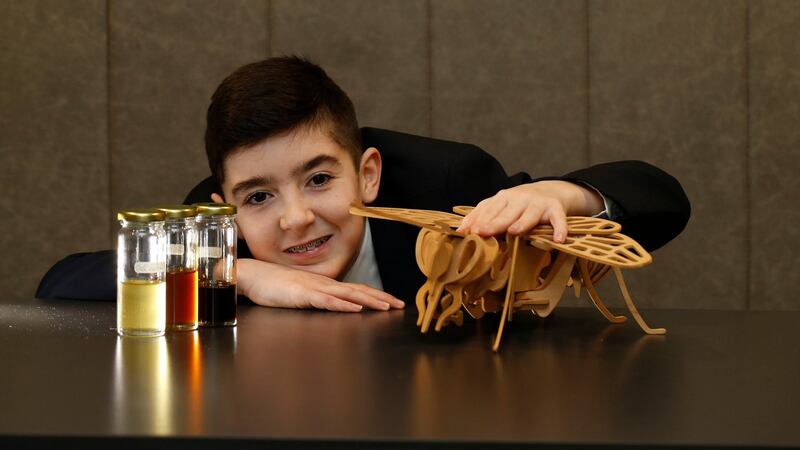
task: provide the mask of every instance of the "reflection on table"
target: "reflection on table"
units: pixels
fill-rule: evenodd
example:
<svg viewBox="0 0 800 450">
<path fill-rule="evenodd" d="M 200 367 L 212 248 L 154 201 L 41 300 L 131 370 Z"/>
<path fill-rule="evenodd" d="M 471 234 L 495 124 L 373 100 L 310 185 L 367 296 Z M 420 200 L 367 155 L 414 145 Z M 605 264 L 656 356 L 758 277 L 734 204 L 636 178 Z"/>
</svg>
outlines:
<svg viewBox="0 0 800 450">
<path fill-rule="evenodd" d="M 793 424 L 800 411 L 800 342 L 793 336 L 800 314 L 708 311 L 648 311 L 648 317 L 671 330 L 667 336 L 647 336 L 632 324 L 610 325 L 592 309 L 561 309 L 546 320 L 519 314 L 505 331 L 500 354 L 490 350 L 497 327 L 495 320 L 465 321 L 463 326 L 420 334 L 413 310 L 349 314 L 247 307 L 240 309 L 239 326 L 170 333 L 161 338 L 121 338 L 115 335 L 115 305 L 95 302 L 27 302 L 0 302 L 0 385 L 10 387 L 1 392 L 0 447 L 15 447 L 12 438 L 49 440 L 58 449 L 65 439 L 83 439 L 72 446 L 106 448 L 112 443 L 95 439 L 190 439 L 193 446 L 213 448 L 280 442 L 362 442 L 374 447 L 432 443 L 551 443 L 631 445 L 800 445 L 800 429 Z"/>
<path fill-rule="evenodd" d="M 231 377 L 221 376 L 220 371 L 231 371 L 236 353 L 237 327 L 170 333 L 166 336 L 148 338 L 142 337 L 117 337 L 113 373 L 113 392 L 111 408 L 114 433 L 120 435 L 139 434 L 165 436 L 178 434 L 199 435 L 212 426 L 207 420 L 215 420 L 228 403 L 219 397 L 225 393 L 225 386 L 204 386 L 204 377 L 213 380 L 225 380 Z M 214 408 L 214 414 L 204 414 L 205 408 Z"/>
</svg>

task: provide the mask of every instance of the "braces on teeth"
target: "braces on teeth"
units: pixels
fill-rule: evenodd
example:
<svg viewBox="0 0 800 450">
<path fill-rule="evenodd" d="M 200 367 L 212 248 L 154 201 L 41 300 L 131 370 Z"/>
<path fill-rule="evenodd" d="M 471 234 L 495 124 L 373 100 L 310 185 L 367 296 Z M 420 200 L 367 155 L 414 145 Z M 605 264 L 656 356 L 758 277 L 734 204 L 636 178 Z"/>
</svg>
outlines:
<svg viewBox="0 0 800 450">
<path fill-rule="evenodd" d="M 310 242 L 304 245 L 292 247 L 288 249 L 288 253 L 302 253 L 310 250 L 317 247 L 327 241 L 328 237 L 323 237 Z"/>
</svg>

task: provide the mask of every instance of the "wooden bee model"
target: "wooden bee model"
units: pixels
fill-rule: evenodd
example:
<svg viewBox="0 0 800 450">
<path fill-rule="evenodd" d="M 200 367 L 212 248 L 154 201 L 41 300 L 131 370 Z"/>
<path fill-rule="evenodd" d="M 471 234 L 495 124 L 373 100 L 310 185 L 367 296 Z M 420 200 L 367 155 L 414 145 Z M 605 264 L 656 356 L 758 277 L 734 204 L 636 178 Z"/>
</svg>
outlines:
<svg viewBox="0 0 800 450">
<path fill-rule="evenodd" d="M 554 310 L 568 286 L 574 287 L 576 297 L 580 295 L 581 286 L 585 288 L 597 309 L 612 323 L 626 322 L 626 317 L 613 315 L 601 301 L 594 285 L 612 269 L 615 275 L 629 311 L 644 332 L 650 334 L 666 334 L 665 328 L 651 328 L 644 321 L 634 305 L 620 270 L 643 267 L 652 261 L 651 256 L 635 241 L 620 233 L 620 225 L 609 220 L 585 217 L 567 217 L 568 235 L 564 243 L 554 243 L 552 226 L 539 225 L 523 236 L 482 237 L 455 231 L 472 207 L 459 206 L 454 208 L 455 214 L 437 211 L 394 208 L 351 206 L 350 214 L 374 218 L 398 221 L 421 227 L 416 244 L 416 260 L 427 280 L 417 293 L 416 303 L 419 314 L 417 324 L 425 334 L 433 322 L 435 331 L 452 322 L 460 326 L 463 320 L 462 307 L 476 320 L 488 312 L 502 311 L 493 350 L 498 350 L 505 322 L 511 321 L 514 311 L 530 310 L 537 316 L 546 317 Z"/>
</svg>

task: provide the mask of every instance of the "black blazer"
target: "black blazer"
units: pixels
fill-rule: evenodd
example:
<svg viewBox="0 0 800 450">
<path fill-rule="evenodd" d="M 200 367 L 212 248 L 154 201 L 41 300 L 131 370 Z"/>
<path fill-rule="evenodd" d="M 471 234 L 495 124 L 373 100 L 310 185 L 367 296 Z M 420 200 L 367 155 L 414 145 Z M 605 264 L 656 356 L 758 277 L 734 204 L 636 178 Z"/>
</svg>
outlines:
<svg viewBox="0 0 800 450">
<path fill-rule="evenodd" d="M 386 206 L 449 211 L 456 205 L 473 205 L 503 189 L 532 181 L 529 175 L 522 173 L 509 177 L 495 158 L 473 145 L 440 140 L 373 128 L 364 128 L 361 133 L 365 147 L 375 147 L 380 150 L 384 167 L 378 196 L 371 206 Z M 621 209 L 618 219 L 624 233 L 636 240 L 648 250 L 655 250 L 679 234 L 687 223 L 690 213 L 689 201 L 677 180 L 654 166 L 638 161 L 623 161 L 597 165 L 558 177 L 542 178 L 587 183 L 618 204 Z M 114 250 L 71 255 L 56 264 L 43 278 L 35 296 L 41 298 L 75 298 L 113 300 L 116 296 L 116 258 Z M 417 266 L 414 253 L 418 228 L 397 222 L 372 219 L 370 223 L 377 264 L 385 290 L 407 302 L 413 302 L 417 290 L 425 280 Z M 210 201 L 210 193 L 222 191 L 210 176 L 194 188 L 185 199 L 186 204 Z M 244 242 L 239 241 L 239 257 L 249 257 L 250 253 Z"/>
</svg>

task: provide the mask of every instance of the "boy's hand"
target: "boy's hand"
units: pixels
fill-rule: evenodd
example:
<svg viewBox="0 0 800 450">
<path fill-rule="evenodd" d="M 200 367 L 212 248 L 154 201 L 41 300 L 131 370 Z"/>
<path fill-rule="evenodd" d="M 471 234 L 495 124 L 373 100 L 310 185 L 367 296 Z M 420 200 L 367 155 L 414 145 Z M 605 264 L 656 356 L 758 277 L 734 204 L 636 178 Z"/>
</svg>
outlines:
<svg viewBox="0 0 800 450">
<path fill-rule="evenodd" d="M 554 241 L 564 242 L 567 235 L 566 215 L 592 216 L 599 213 L 605 208 L 601 196 L 592 190 L 573 183 L 557 180 L 548 180 L 518 186 L 500 191 L 495 195 L 482 201 L 464 218 L 458 231 L 478 234 L 482 236 L 490 236 L 507 232 L 514 235 L 524 234 L 540 223 L 550 223 L 554 229 Z"/>
<path fill-rule="evenodd" d="M 387 293 L 361 284 L 345 283 L 324 276 L 254 259 L 238 259 L 237 280 L 241 293 L 256 303 L 265 306 L 293 308 L 313 308 L 344 312 L 359 312 L 365 307 L 377 310 L 387 310 L 391 308 L 404 308 L 404 303 Z"/>
</svg>

